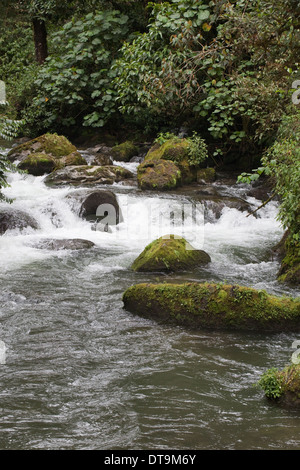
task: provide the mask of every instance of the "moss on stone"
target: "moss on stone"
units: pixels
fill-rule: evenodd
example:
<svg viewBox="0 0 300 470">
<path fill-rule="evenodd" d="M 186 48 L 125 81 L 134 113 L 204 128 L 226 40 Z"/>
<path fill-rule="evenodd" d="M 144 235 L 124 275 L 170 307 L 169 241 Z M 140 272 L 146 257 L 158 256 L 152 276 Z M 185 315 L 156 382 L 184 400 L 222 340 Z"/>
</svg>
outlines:
<svg viewBox="0 0 300 470">
<path fill-rule="evenodd" d="M 214 168 L 203 168 L 205 169 L 201 169 L 197 170 L 197 182 L 203 182 L 201 181 L 207 182 L 211 182 L 215 181 L 216 177 L 216 173 Z"/>
<path fill-rule="evenodd" d="M 263 373 L 257 385 L 264 391 L 266 398 L 278 403 L 299 408 L 300 406 L 300 364 L 289 364 L 281 371 L 274 367 L 269 369 Z"/>
<path fill-rule="evenodd" d="M 169 190 L 173 189 L 177 187 L 181 184 L 181 173 L 179 169 L 176 164 L 170 161 L 164 160 L 158 160 L 156 161 L 146 161 L 138 166 L 137 175 L 138 186 L 144 190 L 158 190 L 162 191 Z"/>
<path fill-rule="evenodd" d="M 140 271 L 149 272 L 154 271 L 172 272 L 186 270 L 193 268 L 200 265 L 206 264 L 210 262 L 210 257 L 204 250 L 196 250 L 183 238 L 177 238 L 173 235 L 166 235 L 150 243 L 132 264 L 132 269 L 135 271 Z"/>
<path fill-rule="evenodd" d="M 36 138 L 26 142 L 14 148 L 9 152 L 8 156 L 13 155 L 17 157 L 18 154 L 23 154 L 24 152 L 33 153 L 45 153 L 52 156 L 57 158 L 65 156 L 77 151 L 76 147 L 72 144 L 69 141 L 65 136 L 61 136 L 54 134 L 46 133 Z"/>
<path fill-rule="evenodd" d="M 197 329 L 205 328 L 222 329 L 273 331 L 300 331 L 300 299 L 272 296 L 263 291 L 258 291 L 251 288 L 233 285 L 202 283 L 166 284 L 144 284 L 133 285 L 124 292 L 123 299 L 125 309 L 133 313 L 165 323 L 180 325 Z"/>
<path fill-rule="evenodd" d="M 156 144 L 149 150 L 145 158 L 145 162 L 150 161 L 169 160 L 174 162 L 180 170 L 181 174 L 182 181 L 184 184 L 188 184 L 197 180 L 197 168 L 189 164 L 189 145 L 187 139 L 172 138 L 168 140 L 164 143 L 162 145 Z"/>
<path fill-rule="evenodd" d="M 291 242 L 289 235 L 287 235 L 284 241 L 284 250 L 283 258 L 281 262 L 281 266 L 278 275 L 278 281 L 286 283 L 295 286 L 300 286 L 300 243 Z"/>
<path fill-rule="evenodd" d="M 119 161 L 127 162 L 133 157 L 137 155 L 139 151 L 137 147 L 133 142 L 129 141 L 125 141 L 125 142 L 115 146 L 111 149 L 111 153 L 114 160 Z"/>
<path fill-rule="evenodd" d="M 51 156 L 44 153 L 34 153 L 27 156 L 18 166 L 21 170 L 26 171 L 30 174 L 37 176 L 41 176 L 47 173 L 50 173 L 55 170 L 56 166 L 56 160 Z"/>
</svg>

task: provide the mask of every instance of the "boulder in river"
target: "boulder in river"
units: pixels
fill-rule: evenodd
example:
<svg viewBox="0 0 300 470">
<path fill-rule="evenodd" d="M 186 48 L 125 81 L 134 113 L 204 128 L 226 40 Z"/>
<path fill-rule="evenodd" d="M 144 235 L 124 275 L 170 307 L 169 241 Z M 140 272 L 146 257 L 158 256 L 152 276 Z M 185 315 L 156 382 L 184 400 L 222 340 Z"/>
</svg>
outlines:
<svg viewBox="0 0 300 470">
<path fill-rule="evenodd" d="M 46 177 L 44 181 L 47 184 L 56 186 L 57 185 L 65 185 L 70 184 L 77 185 L 112 184 L 128 179 L 133 178 L 133 174 L 128 170 L 119 166 L 111 165 L 101 166 L 75 165 L 56 170 Z"/>
<path fill-rule="evenodd" d="M 53 157 L 58 158 L 66 156 L 74 152 L 77 152 L 77 148 L 64 136 L 60 136 L 56 134 L 47 133 L 40 136 L 19 145 L 11 149 L 8 155 L 10 161 L 18 160 L 22 160 L 30 154 L 39 153 L 37 154 L 44 153 Z"/>
<path fill-rule="evenodd" d="M 5 208 L 0 208 L 0 235 L 2 235 L 7 231 L 16 229 L 22 231 L 29 228 L 36 230 L 38 229 L 38 224 L 35 219 L 25 212 L 20 210 L 18 210 L 12 207 Z"/>
<path fill-rule="evenodd" d="M 211 260 L 209 255 L 204 250 L 196 250 L 183 238 L 177 238 L 173 235 L 167 235 L 154 241 L 148 245 L 132 264 L 132 268 L 134 271 L 155 272 L 173 272 L 186 270 L 209 263 Z"/>
<path fill-rule="evenodd" d="M 93 247 L 96 245 L 92 241 L 83 239 L 43 239 L 33 246 L 38 249 L 55 250 L 55 251 L 62 250 L 75 250 L 88 249 Z"/>
<path fill-rule="evenodd" d="M 140 164 L 137 171 L 138 186 L 143 190 L 153 190 L 164 191 L 176 188 L 178 186 L 181 184 L 181 173 L 178 167 L 174 162 L 160 159 L 156 161 L 146 161 Z"/>
<path fill-rule="evenodd" d="M 144 283 L 131 286 L 125 291 L 123 296 L 124 308 L 131 312 L 163 323 L 179 325 L 197 329 L 257 330 L 262 331 L 290 331 L 294 333 L 300 331 L 300 298 L 296 299 L 271 295 L 263 291 L 236 285 L 232 285 L 192 282 L 194 283 L 173 284 L 169 283 L 155 284 Z"/>
<path fill-rule="evenodd" d="M 199 166 L 191 163 L 190 155 L 189 154 L 190 150 L 189 143 L 188 139 L 184 138 L 179 139 L 177 137 L 166 140 L 161 146 L 157 143 L 152 146 L 145 157 L 145 162 L 164 160 L 172 161 L 175 165 L 176 164 L 181 173 L 182 184 L 189 184 L 197 181 L 197 173 Z"/>
<path fill-rule="evenodd" d="M 115 225 L 119 223 L 122 219 L 121 213 L 117 198 L 115 194 L 111 191 L 107 190 L 95 190 L 86 195 L 82 197 L 82 203 L 81 203 L 79 215 L 84 218 L 94 220 L 100 221 L 105 216 L 109 215 L 111 221 L 111 225 Z M 105 214 L 106 211 L 109 214 Z"/>
<path fill-rule="evenodd" d="M 112 146 L 111 152 L 112 158 L 116 161 L 124 162 L 128 162 L 130 161 L 132 157 L 137 156 L 139 152 L 139 148 L 132 142 L 130 141 L 126 141 L 122 143 L 113 147 Z"/>
<path fill-rule="evenodd" d="M 11 161 L 19 161 L 18 167 L 23 170 L 25 170 L 30 174 L 37 176 L 49 173 L 56 169 L 71 165 L 86 165 L 86 161 L 78 151 L 74 145 L 70 143 L 66 137 L 48 133 L 28 141 L 13 148 L 8 154 L 8 159 Z"/>
</svg>

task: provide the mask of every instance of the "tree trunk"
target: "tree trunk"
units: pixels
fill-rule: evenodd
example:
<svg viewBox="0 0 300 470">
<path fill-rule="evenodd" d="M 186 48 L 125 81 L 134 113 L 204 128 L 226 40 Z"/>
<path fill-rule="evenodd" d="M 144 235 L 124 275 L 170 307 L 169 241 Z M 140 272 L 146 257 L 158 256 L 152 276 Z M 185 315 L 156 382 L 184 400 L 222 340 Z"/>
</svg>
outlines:
<svg viewBox="0 0 300 470">
<path fill-rule="evenodd" d="M 43 64 L 45 60 L 48 55 L 47 36 L 47 32 L 46 28 L 45 21 L 37 18 L 32 19 L 33 24 L 34 40 L 35 45 L 35 49 L 36 59 L 39 64 Z"/>
</svg>

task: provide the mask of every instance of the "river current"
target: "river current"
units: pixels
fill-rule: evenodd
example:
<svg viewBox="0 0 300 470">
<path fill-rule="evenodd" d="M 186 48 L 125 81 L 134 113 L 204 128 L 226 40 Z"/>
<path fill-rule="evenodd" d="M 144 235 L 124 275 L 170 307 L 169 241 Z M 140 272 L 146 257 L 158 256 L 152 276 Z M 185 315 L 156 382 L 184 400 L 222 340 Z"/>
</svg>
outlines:
<svg viewBox="0 0 300 470">
<path fill-rule="evenodd" d="M 283 231 L 276 218 L 278 209 L 276 202 L 271 202 L 255 217 L 234 208 L 224 207 L 218 218 L 199 207 L 199 218 L 185 218 L 185 234 L 191 243 L 200 244 L 210 255 L 213 262 L 197 271 L 171 275 L 135 273 L 130 270 L 131 263 L 151 240 L 170 231 L 170 219 L 163 217 L 183 204 L 191 205 L 191 193 L 177 192 L 161 194 L 140 191 L 133 185 L 118 184 L 107 187 L 116 194 L 123 216 L 121 224 L 110 233 L 92 230 L 91 223 L 79 217 L 74 209 L 74 200 L 70 196 L 83 188 L 45 186 L 44 177 L 13 174 L 9 176 L 10 187 L 3 191 L 7 197 L 14 198 L 12 206 L 33 216 L 39 224 L 39 230 L 9 231 L 0 237 L 0 340 L 6 345 L 5 359 L 0 366 L 0 449 L 86 450 L 127 449 L 193 449 L 197 450 L 232 449 L 300 449 L 300 411 L 281 408 L 267 401 L 262 391 L 255 385 L 264 371 L 271 367 L 281 368 L 290 362 L 293 353 L 292 344 L 300 336 L 292 333 L 267 334 L 263 332 L 191 331 L 178 327 L 159 325 L 153 321 L 136 316 L 123 309 L 122 295 L 126 288 L 138 282 L 177 281 L 225 281 L 262 289 L 274 294 L 298 296 L 300 291 L 276 283 L 278 261 L 270 256 L 271 249 L 281 238 Z M 81 250 L 53 250 L 37 248 L 35 243 L 46 238 L 64 239 L 82 238 L 96 243 L 93 248 Z M 241 186 L 223 186 L 224 193 L 235 197 L 240 196 Z M 261 202 L 249 197 L 246 201 L 256 208 Z"/>
</svg>

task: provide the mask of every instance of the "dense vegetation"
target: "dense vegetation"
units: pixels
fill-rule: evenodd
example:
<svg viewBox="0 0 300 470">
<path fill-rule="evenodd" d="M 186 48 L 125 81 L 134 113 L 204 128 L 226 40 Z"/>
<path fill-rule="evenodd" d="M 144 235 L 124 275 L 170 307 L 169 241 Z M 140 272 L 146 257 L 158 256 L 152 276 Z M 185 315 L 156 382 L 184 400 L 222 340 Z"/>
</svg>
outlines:
<svg viewBox="0 0 300 470">
<path fill-rule="evenodd" d="M 44 132 L 59 132 L 69 136 L 114 133 L 155 137 L 161 133 L 176 132 L 183 126 L 191 137 L 196 132 L 206 143 L 211 160 L 217 165 L 228 165 L 235 169 L 254 172 L 243 176 L 244 180 L 256 179 L 262 173 L 273 179 L 275 192 L 281 197 L 280 219 L 290 233 L 290 242 L 299 247 L 300 210 L 299 205 L 300 154 L 299 147 L 299 106 L 293 86 L 300 77 L 299 67 L 300 47 L 300 5 L 298 0 L 176 0 L 151 2 L 143 0 L 96 0 L 61 2 L 57 0 L 3 0 L 0 21 L 0 79 L 6 83 L 8 106 L 0 105 L 0 131 L 6 138 L 10 133 L 15 119 L 23 123 L 22 133 L 33 137 Z M 5 162 L 1 160 L 1 185 L 5 182 L 4 174 Z"/>
</svg>

